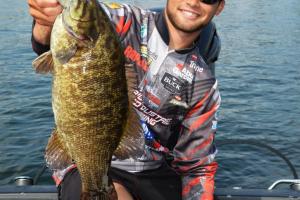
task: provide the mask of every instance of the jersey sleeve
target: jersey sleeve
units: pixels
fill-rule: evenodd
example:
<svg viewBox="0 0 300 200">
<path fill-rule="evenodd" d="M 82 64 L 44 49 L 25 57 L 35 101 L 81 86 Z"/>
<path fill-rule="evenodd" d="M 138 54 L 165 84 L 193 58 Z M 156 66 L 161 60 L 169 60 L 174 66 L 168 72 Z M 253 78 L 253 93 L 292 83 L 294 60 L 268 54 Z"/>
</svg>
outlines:
<svg viewBox="0 0 300 200">
<path fill-rule="evenodd" d="M 174 148 L 174 159 L 172 163 L 173 168 L 182 176 L 182 200 L 213 200 L 214 184 L 214 176 L 217 169 L 217 164 L 214 160 L 217 151 L 214 143 L 214 139 L 216 131 L 217 121 L 216 113 L 220 105 L 221 100 L 217 85 L 217 81 L 215 81 L 213 87 L 200 99 L 198 101 L 186 115 L 182 125 L 178 141 Z"/>
<path fill-rule="evenodd" d="M 139 26 L 142 19 L 142 12 L 139 8 L 131 6 L 127 4 L 111 3 L 100 3 L 101 7 L 106 13 L 115 29 L 120 38 L 120 41 L 123 41 L 126 37 L 134 35 L 136 35 L 136 31 Z"/>
</svg>

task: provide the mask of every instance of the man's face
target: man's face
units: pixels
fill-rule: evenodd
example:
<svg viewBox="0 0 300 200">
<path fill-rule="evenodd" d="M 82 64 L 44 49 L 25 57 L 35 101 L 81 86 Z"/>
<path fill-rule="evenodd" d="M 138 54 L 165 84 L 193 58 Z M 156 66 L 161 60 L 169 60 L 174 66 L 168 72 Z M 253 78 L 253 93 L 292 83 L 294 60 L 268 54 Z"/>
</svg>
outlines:
<svg viewBox="0 0 300 200">
<path fill-rule="evenodd" d="M 177 29 L 184 32 L 188 33 L 192 33 L 198 31 L 203 27 L 208 24 L 215 14 L 219 14 L 222 10 L 224 5 L 223 1 L 210 5 L 203 3 L 202 0 L 168 0 L 166 8 L 166 15 L 172 25 Z"/>
</svg>

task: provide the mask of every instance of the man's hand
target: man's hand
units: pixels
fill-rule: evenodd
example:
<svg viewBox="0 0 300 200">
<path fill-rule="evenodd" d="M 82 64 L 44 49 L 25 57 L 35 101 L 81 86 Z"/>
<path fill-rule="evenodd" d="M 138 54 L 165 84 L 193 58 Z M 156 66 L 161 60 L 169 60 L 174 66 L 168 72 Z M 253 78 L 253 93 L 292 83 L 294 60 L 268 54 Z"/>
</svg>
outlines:
<svg viewBox="0 0 300 200">
<path fill-rule="evenodd" d="M 57 0 L 28 0 L 29 10 L 30 15 L 33 17 L 36 23 L 33 30 L 33 36 L 35 40 L 43 44 L 49 44 L 52 27 L 56 18 L 62 11 L 62 7 L 58 2 Z"/>
<path fill-rule="evenodd" d="M 44 26 L 53 26 L 53 24 L 57 16 L 58 15 L 62 12 L 62 8 L 60 4 L 59 4 L 57 0 L 28 0 L 29 10 L 30 15 L 35 19 L 36 23 L 37 23 Z"/>
</svg>

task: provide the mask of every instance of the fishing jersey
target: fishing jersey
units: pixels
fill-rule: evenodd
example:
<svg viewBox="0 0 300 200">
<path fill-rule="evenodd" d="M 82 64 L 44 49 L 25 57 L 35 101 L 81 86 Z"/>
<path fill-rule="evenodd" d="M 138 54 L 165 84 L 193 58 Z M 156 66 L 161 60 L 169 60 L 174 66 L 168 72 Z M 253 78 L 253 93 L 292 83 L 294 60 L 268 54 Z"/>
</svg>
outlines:
<svg viewBox="0 0 300 200">
<path fill-rule="evenodd" d="M 178 50 L 169 49 L 169 36 L 165 19 L 164 12 L 154 12 L 125 4 L 107 3 L 109 4 L 100 3 L 101 7 L 108 15 L 124 48 L 125 64 L 126 71 L 135 71 L 136 77 L 132 102 L 130 102 L 138 115 L 141 128 L 134 134 L 134 138 L 122 138 L 120 148 L 126 148 L 130 150 L 128 154 L 121 157 L 113 156 L 111 166 L 131 172 L 140 172 L 146 170 L 152 170 L 160 167 L 167 157 L 172 158 L 171 165 L 182 178 L 182 199 L 187 200 L 208 200 L 213 199 L 214 183 L 214 176 L 218 165 L 213 161 L 217 152 L 214 141 L 217 125 L 217 119 L 216 114 L 221 101 L 216 78 L 214 72 L 214 63 L 217 59 L 220 48 L 219 40 L 213 23 L 208 24 L 214 33 L 204 37 L 208 27 L 204 28 L 199 37 L 190 48 Z M 37 53 L 41 53 L 49 48 L 38 43 L 32 39 L 33 48 Z M 62 178 L 64 173 L 56 172 Z"/>
</svg>

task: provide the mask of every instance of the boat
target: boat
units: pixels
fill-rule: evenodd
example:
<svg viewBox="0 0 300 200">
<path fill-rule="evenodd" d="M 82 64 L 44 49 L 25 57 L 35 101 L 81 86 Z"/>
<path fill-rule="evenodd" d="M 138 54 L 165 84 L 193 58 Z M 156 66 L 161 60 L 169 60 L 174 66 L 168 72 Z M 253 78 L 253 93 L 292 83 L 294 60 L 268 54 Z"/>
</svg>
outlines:
<svg viewBox="0 0 300 200">
<path fill-rule="evenodd" d="M 232 188 L 216 188 L 215 193 L 215 200 L 300 200 L 300 192 L 299 190 L 295 190 L 291 188 L 283 189 L 271 189 L 273 190 L 265 189 L 254 189 Z M 0 200 L 17 200 L 15 199 L 22 200 L 57 200 L 57 193 L 55 185 L 29 185 L 21 186 L 9 185 L 7 186 L 0 186 Z M 300 181 L 298 179 L 298 188 L 299 189 Z"/>
<path fill-rule="evenodd" d="M 282 153 L 270 146 L 263 143 L 259 141 L 251 140 L 232 139 L 230 140 L 223 140 L 217 143 L 218 146 L 227 145 L 241 144 L 252 145 L 269 150 L 286 162 L 294 177 L 294 179 L 284 179 L 275 181 L 269 188 L 261 189 L 251 189 L 239 187 L 227 188 L 215 188 L 215 200 L 300 200 L 300 180 L 296 171 L 292 163 Z M 43 174 L 47 167 L 43 166 L 37 173 L 34 179 L 30 177 L 26 176 L 15 177 L 15 185 L 10 185 L 0 186 L 0 200 L 17 200 L 15 199 L 24 200 L 57 200 L 58 196 L 57 191 L 55 185 L 39 185 L 38 182 L 39 177 Z M 278 189 L 279 184 L 285 186 Z"/>
</svg>

